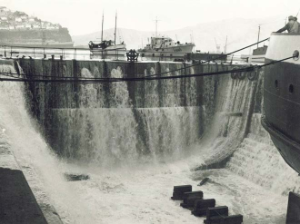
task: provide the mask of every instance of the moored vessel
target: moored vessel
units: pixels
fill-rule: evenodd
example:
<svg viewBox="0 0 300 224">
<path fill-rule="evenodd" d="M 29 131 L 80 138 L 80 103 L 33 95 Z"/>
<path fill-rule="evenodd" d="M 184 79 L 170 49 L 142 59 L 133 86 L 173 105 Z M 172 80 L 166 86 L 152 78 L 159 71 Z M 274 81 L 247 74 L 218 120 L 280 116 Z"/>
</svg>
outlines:
<svg viewBox="0 0 300 224">
<path fill-rule="evenodd" d="M 264 73 L 264 115 L 262 119 L 262 124 L 269 133 L 274 144 L 288 165 L 300 174 L 300 121 L 299 117 L 300 111 L 300 62 L 299 58 L 300 44 L 300 34 L 287 34 L 273 33 L 271 36 L 270 41 L 265 60 L 266 63 L 274 62 L 295 55 L 295 57 L 288 60 L 277 63 L 271 66 L 266 66 Z"/>
<path fill-rule="evenodd" d="M 191 53 L 195 45 L 194 43 L 181 43 L 178 41 L 174 42 L 171 38 L 167 37 L 151 37 L 151 40 L 149 44 L 148 44 L 143 48 L 138 50 L 139 53 L 142 58 L 153 59 L 165 60 L 182 59 L 184 58 L 186 54 Z"/>
<path fill-rule="evenodd" d="M 104 14 L 102 17 L 102 26 L 101 37 L 101 41 L 91 41 L 89 42 L 90 54 L 91 59 L 114 59 L 116 60 L 121 59 L 125 59 L 126 51 L 126 46 L 124 42 L 117 44 L 117 37 L 116 39 L 117 33 L 117 15 L 116 13 L 115 20 L 114 40 L 104 40 L 103 37 L 104 17 Z"/>
</svg>

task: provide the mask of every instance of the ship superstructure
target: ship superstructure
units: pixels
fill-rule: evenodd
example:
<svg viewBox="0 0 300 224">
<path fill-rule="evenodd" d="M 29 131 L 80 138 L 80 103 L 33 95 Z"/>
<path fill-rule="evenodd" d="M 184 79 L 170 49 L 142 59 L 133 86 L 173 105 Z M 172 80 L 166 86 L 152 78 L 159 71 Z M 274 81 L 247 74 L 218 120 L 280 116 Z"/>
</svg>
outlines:
<svg viewBox="0 0 300 224">
<path fill-rule="evenodd" d="M 185 55 L 189 54 L 187 53 L 192 53 L 192 51 L 195 45 L 194 43 L 180 43 L 179 41 L 175 41 L 170 38 L 171 37 L 158 36 L 157 27 L 159 19 L 155 19 L 155 36 L 151 37 L 151 41 L 145 47 L 138 50 L 139 53 L 142 58 L 144 58 L 152 60 L 165 60 L 184 59 Z"/>
<path fill-rule="evenodd" d="M 177 58 L 184 58 L 185 54 L 191 53 L 195 45 L 194 43 L 181 43 L 178 41 L 174 42 L 171 38 L 167 37 L 151 37 L 151 42 L 144 47 L 143 49 L 139 49 L 138 52 L 140 53 L 141 57 L 152 58 L 168 59 L 169 57 L 170 59 Z"/>
</svg>

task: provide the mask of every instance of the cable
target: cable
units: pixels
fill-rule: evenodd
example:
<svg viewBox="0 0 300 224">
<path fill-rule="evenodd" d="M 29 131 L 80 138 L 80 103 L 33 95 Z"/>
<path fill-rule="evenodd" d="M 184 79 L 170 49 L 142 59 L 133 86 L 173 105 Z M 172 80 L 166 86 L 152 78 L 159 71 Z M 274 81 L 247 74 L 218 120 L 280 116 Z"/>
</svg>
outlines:
<svg viewBox="0 0 300 224">
<path fill-rule="evenodd" d="M 127 78 L 129 77 L 121 78 L 101 78 L 97 79 L 93 78 L 85 79 L 78 78 L 78 79 L 33 79 L 20 78 L 18 79 L 4 78 L 0 78 L 0 81 L 7 81 L 28 82 L 40 82 L 47 83 L 51 82 L 72 83 L 76 82 L 89 83 L 94 83 L 101 82 L 99 83 L 120 82 L 141 81 L 161 80 L 176 79 L 184 78 L 199 77 L 214 75 L 219 75 L 226 74 L 234 72 L 242 72 L 244 71 L 249 72 L 253 71 L 258 68 L 259 69 L 263 67 L 268 66 L 279 63 L 283 61 L 288 60 L 294 58 L 294 56 L 292 56 L 276 61 L 272 61 L 272 62 L 257 66 L 250 66 L 243 68 L 228 70 L 221 71 L 209 73 L 204 73 L 192 74 L 176 76 L 152 77 L 137 77 Z"/>
<path fill-rule="evenodd" d="M 214 61 L 238 52 L 253 46 L 266 41 L 270 39 L 268 38 L 265 39 L 247 46 L 232 52 L 225 54 L 223 54 L 216 58 L 212 59 L 209 60 L 203 63 L 202 64 L 208 63 L 212 61 Z M 181 68 L 166 72 L 158 73 L 152 75 L 144 76 L 147 77 L 154 77 L 160 75 L 166 74 L 187 69 L 191 67 L 195 67 L 196 66 L 201 65 L 201 62 L 197 63 L 199 64 L 194 64 Z M 75 48 L 49 48 L 37 47 L 32 49 L 40 49 L 65 50 L 71 50 L 69 49 L 78 50 L 89 50 L 87 49 L 79 48 L 73 49 Z M 13 47 L 26 48 L 30 48 L 30 47 L 13 46 Z M 71 79 L 75 77 L 63 77 L 65 78 L 69 78 Z M 53 77 L 51 76 L 42 76 L 45 77 Z M 12 46 L 9 46 L 9 48 L 12 48 Z M 69 53 L 65 53 L 63 54 L 67 54 Z M 31 76 L 35 76 L 37 75 L 33 75 Z M 115 51 L 117 50 L 112 50 Z M 59 77 L 54 77 L 57 78 Z M 28 53 L 27 51 L 26 53 Z"/>
<path fill-rule="evenodd" d="M 242 48 L 226 54 L 224 54 L 212 60 L 209 60 L 203 63 L 202 64 L 212 62 L 210 61 L 214 61 L 222 58 L 226 56 L 226 57 L 230 55 L 238 52 L 253 46 L 266 41 L 270 39 L 270 38 L 271 37 L 267 38 L 258 42 L 252 44 Z M 197 64 L 189 65 L 189 66 L 182 68 L 167 72 L 160 73 L 160 75 L 165 74 L 171 73 L 174 72 L 179 71 L 192 67 L 196 66 L 201 65 L 201 63 L 199 63 Z M 159 74 L 153 74 L 155 75 L 144 76 L 147 77 L 152 77 L 157 75 Z"/>
</svg>

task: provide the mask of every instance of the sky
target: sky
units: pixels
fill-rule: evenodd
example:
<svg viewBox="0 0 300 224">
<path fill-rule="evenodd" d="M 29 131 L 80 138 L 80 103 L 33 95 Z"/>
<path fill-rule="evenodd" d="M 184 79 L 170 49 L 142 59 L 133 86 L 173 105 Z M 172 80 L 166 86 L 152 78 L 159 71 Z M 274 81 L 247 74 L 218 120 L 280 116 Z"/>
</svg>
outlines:
<svg viewBox="0 0 300 224">
<path fill-rule="evenodd" d="M 5 6 L 12 10 L 22 11 L 30 15 L 39 17 L 40 19 L 59 24 L 68 28 L 71 35 L 81 35 L 101 31 L 102 12 L 105 16 L 104 25 L 104 29 L 114 28 L 114 23 L 115 13 L 118 12 L 118 27 L 146 31 L 155 31 L 155 19 L 159 19 L 158 26 L 158 30 L 163 31 L 180 29 L 185 27 L 194 26 L 200 23 L 208 23 L 214 21 L 243 18 L 247 19 L 260 18 L 264 18 L 276 16 L 284 22 L 284 18 L 290 15 L 296 15 L 300 9 L 300 0 L 201 0 L 0 0 L 0 5 Z"/>
</svg>

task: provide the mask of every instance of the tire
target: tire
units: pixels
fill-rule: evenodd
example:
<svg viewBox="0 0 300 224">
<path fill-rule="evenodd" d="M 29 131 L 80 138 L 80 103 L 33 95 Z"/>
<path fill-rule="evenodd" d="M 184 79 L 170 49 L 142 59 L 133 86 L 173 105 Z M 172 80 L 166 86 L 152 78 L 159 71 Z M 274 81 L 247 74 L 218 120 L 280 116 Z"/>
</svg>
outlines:
<svg viewBox="0 0 300 224">
<path fill-rule="evenodd" d="M 231 73 L 231 78 L 234 79 L 236 79 L 238 74 L 234 72 Z"/>
<path fill-rule="evenodd" d="M 248 80 L 252 81 L 257 79 L 258 75 L 257 76 L 257 72 L 253 71 L 251 73 L 250 71 L 247 75 Z"/>
<path fill-rule="evenodd" d="M 230 70 L 232 70 L 231 73 L 231 78 L 233 79 L 237 79 L 238 77 L 239 72 L 233 71 L 239 68 L 238 67 L 234 67 Z"/>
<path fill-rule="evenodd" d="M 246 73 L 244 72 L 238 72 L 238 76 L 237 74 L 238 79 L 242 80 L 245 79 L 246 75 Z"/>
</svg>

